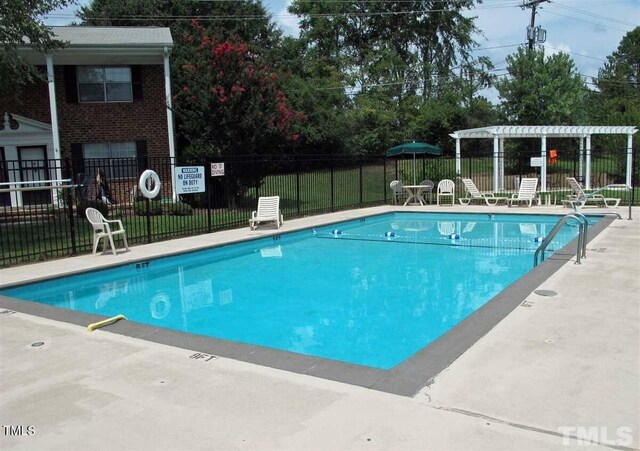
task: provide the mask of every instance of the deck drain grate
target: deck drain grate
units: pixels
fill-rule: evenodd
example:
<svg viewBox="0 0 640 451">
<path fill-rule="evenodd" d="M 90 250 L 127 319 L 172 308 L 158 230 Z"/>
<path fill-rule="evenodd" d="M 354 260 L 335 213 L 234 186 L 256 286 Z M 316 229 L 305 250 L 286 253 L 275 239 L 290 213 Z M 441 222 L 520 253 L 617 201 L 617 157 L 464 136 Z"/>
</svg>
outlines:
<svg viewBox="0 0 640 451">
<path fill-rule="evenodd" d="M 550 290 L 535 290 L 534 293 L 540 296 L 547 297 L 553 297 L 557 295 L 558 293 L 554 291 Z"/>
<path fill-rule="evenodd" d="M 45 343 L 41 341 L 39 341 L 37 342 L 31 343 L 30 347 L 39 347 L 44 345 Z"/>
</svg>

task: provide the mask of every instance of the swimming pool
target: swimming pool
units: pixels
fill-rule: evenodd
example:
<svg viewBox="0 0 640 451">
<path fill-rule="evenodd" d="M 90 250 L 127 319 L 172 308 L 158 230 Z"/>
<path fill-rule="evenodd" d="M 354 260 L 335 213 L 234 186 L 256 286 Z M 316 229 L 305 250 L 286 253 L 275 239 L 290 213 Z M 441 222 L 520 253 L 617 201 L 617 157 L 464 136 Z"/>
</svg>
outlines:
<svg viewBox="0 0 640 451">
<path fill-rule="evenodd" d="M 2 295 L 67 309 L 109 316 L 124 314 L 129 320 L 149 325 L 384 370 L 394 368 L 442 336 L 532 269 L 534 252 L 541 238 L 553 228 L 560 216 L 538 215 L 400 213 L 396 212 L 174 256 L 0 290 Z M 577 226 L 566 225 L 548 248 L 553 251 L 561 248 L 577 235 Z"/>
</svg>

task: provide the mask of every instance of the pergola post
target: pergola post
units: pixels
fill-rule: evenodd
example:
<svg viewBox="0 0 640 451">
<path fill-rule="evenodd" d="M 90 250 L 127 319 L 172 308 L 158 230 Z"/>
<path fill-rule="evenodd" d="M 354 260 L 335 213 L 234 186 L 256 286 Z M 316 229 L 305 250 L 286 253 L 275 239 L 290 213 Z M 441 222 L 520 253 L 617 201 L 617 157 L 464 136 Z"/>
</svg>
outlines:
<svg viewBox="0 0 640 451">
<path fill-rule="evenodd" d="M 460 138 L 456 136 L 455 137 L 456 141 L 455 146 L 455 159 L 456 175 L 460 176 L 461 174 L 461 145 Z"/>
<path fill-rule="evenodd" d="M 586 147 L 585 152 L 586 160 L 585 181 L 584 179 L 585 189 L 591 189 L 591 136 L 589 133 L 586 137 Z"/>
<path fill-rule="evenodd" d="M 499 187 L 498 191 L 503 192 L 504 190 L 504 161 L 505 157 L 504 144 L 504 138 L 500 138 L 499 143 Z"/>
<path fill-rule="evenodd" d="M 578 174 L 579 180 L 583 181 L 584 179 L 584 169 L 583 165 L 584 161 L 584 141 L 585 137 L 581 136 L 579 139 L 579 149 Z"/>
<path fill-rule="evenodd" d="M 547 191 L 547 157 L 546 138 L 546 134 L 543 133 L 541 137 L 541 156 L 542 160 L 541 165 L 541 182 L 540 189 L 542 192 Z"/>
<path fill-rule="evenodd" d="M 499 165 L 499 138 L 497 134 L 494 134 L 493 141 L 493 191 L 498 193 L 499 189 L 499 173 L 498 169 Z"/>
<path fill-rule="evenodd" d="M 625 182 L 627 186 L 631 187 L 632 171 L 633 163 L 632 158 L 633 160 L 633 152 L 632 143 L 633 141 L 631 132 L 627 136 L 627 144 L 626 175 L 626 182 Z"/>
</svg>

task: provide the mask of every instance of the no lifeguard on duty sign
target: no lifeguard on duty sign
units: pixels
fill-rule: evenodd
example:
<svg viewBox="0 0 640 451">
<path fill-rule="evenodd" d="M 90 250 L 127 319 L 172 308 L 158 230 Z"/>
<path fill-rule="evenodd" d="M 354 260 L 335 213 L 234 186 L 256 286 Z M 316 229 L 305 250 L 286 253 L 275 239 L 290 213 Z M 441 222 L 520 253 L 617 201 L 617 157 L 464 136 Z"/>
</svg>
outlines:
<svg viewBox="0 0 640 451">
<path fill-rule="evenodd" d="M 175 167 L 176 179 L 176 194 L 184 194 L 201 192 L 205 192 L 205 181 L 204 166 L 196 166 L 192 167 Z"/>
</svg>

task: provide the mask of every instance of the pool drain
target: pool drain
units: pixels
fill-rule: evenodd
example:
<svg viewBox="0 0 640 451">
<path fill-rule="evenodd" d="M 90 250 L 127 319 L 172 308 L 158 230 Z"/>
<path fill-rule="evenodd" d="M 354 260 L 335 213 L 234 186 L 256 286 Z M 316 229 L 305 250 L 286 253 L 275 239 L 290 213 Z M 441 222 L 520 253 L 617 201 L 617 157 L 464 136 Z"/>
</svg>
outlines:
<svg viewBox="0 0 640 451">
<path fill-rule="evenodd" d="M 558 293 L 554 291 L 550 290 L 535 290 L 534 293 L 540 296 L 547 297 L 552 297 L 557 296 Z"/>
</svg>

